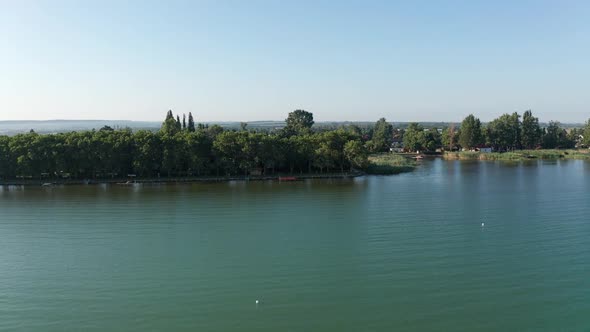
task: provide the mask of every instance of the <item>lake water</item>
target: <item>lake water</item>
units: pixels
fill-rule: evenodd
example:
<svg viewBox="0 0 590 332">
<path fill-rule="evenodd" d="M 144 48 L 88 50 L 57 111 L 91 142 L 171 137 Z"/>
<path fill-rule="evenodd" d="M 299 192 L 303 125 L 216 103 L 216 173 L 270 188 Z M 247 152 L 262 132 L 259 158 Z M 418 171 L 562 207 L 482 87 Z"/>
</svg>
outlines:
<svg viewBox="0 0 590 332">
<path fill-rule="evenodd" d="M 0 187 L 0 331 L 422 331 L 589 331 L 590 323 L 590 163 L 571 161 L 520 163 L 471 162 L 427 160 L 413 173 L 382 177 L 363 177 L 350 180 L 321 180 L 289 183 L 267 182 L 128 186 Z"/>
</svg>

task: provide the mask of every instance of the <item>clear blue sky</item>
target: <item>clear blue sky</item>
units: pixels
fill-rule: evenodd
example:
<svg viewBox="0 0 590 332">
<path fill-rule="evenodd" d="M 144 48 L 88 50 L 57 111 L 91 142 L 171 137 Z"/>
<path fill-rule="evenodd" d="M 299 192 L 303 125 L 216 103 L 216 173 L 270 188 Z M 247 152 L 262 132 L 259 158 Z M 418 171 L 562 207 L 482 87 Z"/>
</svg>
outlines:
<svg viewBox="0 0 590 332">
<path fill-rule="evenodd" d="M 458 121 L 471 112 L 486 121 L 503 113 L 530 109 L 544 121 L 581 122 L 590 117 L 590 1 L 315 1 L 58 1 L 0 0 L 0 120 L 21 119 L 110 119 L 161 120 L 169 108 L 179 113 L 192 111 L 200 121 L 229 120 L 281 120 L 291 110 L 302 108 L 314 113 L 316 120 L 376 120 L 382 116 L 391 121 Z"/>
</svg>

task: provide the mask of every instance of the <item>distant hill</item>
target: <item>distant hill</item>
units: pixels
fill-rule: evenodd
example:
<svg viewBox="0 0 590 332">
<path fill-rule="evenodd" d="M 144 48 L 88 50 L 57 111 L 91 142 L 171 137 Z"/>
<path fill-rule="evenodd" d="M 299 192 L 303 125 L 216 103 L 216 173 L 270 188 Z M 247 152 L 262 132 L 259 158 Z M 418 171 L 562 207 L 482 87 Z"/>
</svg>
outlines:
<svg viewBox="0 0 590 332">
<path fill-rule="evenodd" d="M 24 120 L 17 120 L 13 121 L 0 121 L 0 135 L 12 135 L 29 132 L 31 129 L 38 133 L 56 133 L 74 131 L 80 131 L 96 129 L 97 130 L 105 126 L 109 126 L 116 129 L 121 128 L 130 128 L 134 130 L 146 129 L 147 130 L 158 130 L 163 122 L 155 121 L 140 121 L 118 120 Z M 263 128 L 268 129 L 281 128 L 285 125 L 284 121 L 252 121 L 248 123 L 248 128 L 252 129 Z M 240 128 L 241 122 L 211 122 L 206 124 L 211 125 L 216 124 L 226 128 Z"/>
<path fill-rule="evenodd" d="M 0 134 L 7 135 L 12 135 L 30 131 L 31 129 L 39 133 L 54 133 L 98 129 L 102 128 L 104 126 L 109 126 L 113 128 L 122 128 L 129 127 L 133 129 L 141 129 L 156 130 L 160 127 L 161 122 L 128 121 L 122 120 L 48 120 L 46 121 L 0 121 Z"/>
<path fill-rule="evenodd" d="M 38 133 L 56 133 L 74 131 L 80 131 L 96 129 L 97 130 L 105 126 L 109 126 L 113 128 L 130 128 L 134 130 L 138 130 L 143 129 L 155 131 L 160 128 L 162 122 L 152 121 L 107 120 L 56 120 L 24 121 L 17 120 L 15 121 L 0 121 L 0 135 L 12 135 L 29 132 L 31 129 Z M 324 122 L 316 122 L 315 128 L 336 128 L 345 125 L 353 124 L 362 127 L 371 127 L 375 122 L 373 121 L 328 121 Z M 248 129 L 278 129 L 284 127 L 285 121 L 251 121 L 246 123 L 248 124 Z M 451 122 L 420 122 L 420 124 L 426 128 L 441 128 L 448 127 Z M 216 124 L 226 128 L 240 128 L 241 122 L 209 122 L 205 124 L 212 125 Z M 583 127 L 583 124 L 576 123 L 570 124 L 564 123 L 560 125 L 564 128 L 576 128 Z M 393 122 L 395 128 L 406 128 L 410 122 Z M 542 128 L 548 124 L 541 123 Z M 454 122 L 458 125 L 461 122 Z"/>
</svg>

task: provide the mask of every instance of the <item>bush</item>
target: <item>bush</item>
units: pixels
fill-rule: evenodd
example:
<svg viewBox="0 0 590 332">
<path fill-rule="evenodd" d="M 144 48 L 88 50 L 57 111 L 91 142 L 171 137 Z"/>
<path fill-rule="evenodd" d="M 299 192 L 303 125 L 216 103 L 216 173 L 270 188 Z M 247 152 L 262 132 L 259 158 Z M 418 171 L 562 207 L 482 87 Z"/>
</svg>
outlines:
<svg viewBox="0 0 590 332">
<path fill-rule="evenodd" d="M 373 155 L 369 157 L 369 163 L 365 171 L 367 174 L 382 175 L 388 175 L 397 174 L 405 172 L 410 172 L 414 170 L 416 166 L 416 162 L 405 157 L 399 155 L 393 154 L 380 154 L 378 155 Z"/>
</svg>

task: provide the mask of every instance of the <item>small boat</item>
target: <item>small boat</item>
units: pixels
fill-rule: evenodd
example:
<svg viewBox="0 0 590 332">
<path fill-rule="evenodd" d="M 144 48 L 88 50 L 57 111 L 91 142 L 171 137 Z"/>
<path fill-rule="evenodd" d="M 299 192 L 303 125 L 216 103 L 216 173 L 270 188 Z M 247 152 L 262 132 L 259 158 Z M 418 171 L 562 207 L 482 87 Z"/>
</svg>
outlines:
<svg viewBox="0 0 590 332">
<path fill-rule="evenodd" d="M 423 158 L 423 156 L 419 155 L 412 158 L 418 160 L 424 159 Z"/>
<path fill-rule="evenodd" d="M 279 177 L 279 181 L 297 181 L 297 178 L 296 177 L 292 177 L 286 176 L 288 177 Z"/>
<path fill-rule="evenodd" d="M 46 187 L 50 187 L 53 186 L 53 183 L 43 183 L 42 186 Z"/>
<path fill-rule="evenodd" d="M 118 185 L 132 185 L 135 183 L 131 181 L 125 181 L 127 182 L 122 182 L 116 184 Z"/>
</svg>

